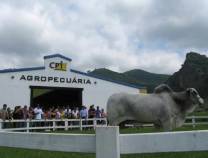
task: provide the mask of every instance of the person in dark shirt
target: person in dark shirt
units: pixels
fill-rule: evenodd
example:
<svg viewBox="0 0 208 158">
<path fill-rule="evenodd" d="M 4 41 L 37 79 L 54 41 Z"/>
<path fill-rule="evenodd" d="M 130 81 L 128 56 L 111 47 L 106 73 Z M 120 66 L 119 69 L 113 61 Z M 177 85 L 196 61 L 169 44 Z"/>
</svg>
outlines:
<svg viewBox="0 0 208 158">
<path fill-rule="evenodd" d="M 89 109 L 88 114 L 89 118 L 94 118 L 95 116 L 95 110 L 94 105 L 91 105 Z"/>
<path fill-rule="evenodd" d="M 88 111 L 88 115 L 89 119 L 95 118 L 95 110 L 94 105 L 91 105 Z M 91 125 L 93 124 L 93 121 L 92 122 L 91 120 L 87 122 Z"/>
<path fill-rule="evenodd" d="M 7 105 L 8 104 L 4 104 L 2 109 L 0 111 L 0 119 L 2 119 L 4 121 L 7 119 L 8 119 Z M 6 127 L 6 123 L 4 123 L 6 122 L 2 122 L 2 128 L 5 128 Z"/>
<path fill-rule="evenodd" d="M 101 118 L 101 112 L 99 106 L 97 106 L 95 113 L 95 117 L 97 118 Z"/>
<path fill-rule="evenodd" d="M 16 106 L 13 113 L 13 118 L 17 120 L 23 119 L 23 111 L 21 107 L 22 106 Z M 15 125 L 16 128 L 18 128 L 22 127 L 22 122 L 16 122 Z"/>
<path fill-rule="evenodd" d="M 101 112 L 99 106 L 97 106 L 95 112 L 95 117 L 97 118 L 101 118 Z M 101 120 L 97 120 L 97 123 L 100 124 L 101 122 Z"/>
</svg>

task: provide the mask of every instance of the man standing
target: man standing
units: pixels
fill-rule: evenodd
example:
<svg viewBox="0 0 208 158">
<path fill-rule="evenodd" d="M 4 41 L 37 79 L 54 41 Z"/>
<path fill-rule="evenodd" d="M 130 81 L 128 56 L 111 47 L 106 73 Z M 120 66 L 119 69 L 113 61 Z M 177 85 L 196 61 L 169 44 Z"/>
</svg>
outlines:
<svg viewBox="0 0 208 158">
<path fill-rule="evenodd" d="M 95 116 L 95 110 L 94 105 L 91 105 L 88 112 L 89 114 L 88 113 L 89 117 L 90 118 L 94 118 Z"/>
<path fill-rule="evenodd" d="M 6 124 L 4 121 L 8 118 L 7 105 L 8 104 L 4 104 L 2 109 L 0 111 L 0 119 L 4 120 L 3 121 L 2 124 L 2 128 L 5 128 Z"/>
<path fill-rule="evenodd" d="M 101 112 L 99 107 L 98 105 L 95 111 L 95 114 L 96 118 L 101 118 Z"/>
<path fill-rule="evenodd" d="M 95 113 L 95 117 L 97 118 L 101 118 L 101 112 L 99 106 L 97 106 Z M 100 124 L 102 122 L 99 120 L 97 120 L 97 123 Z"/>
<path fill-rule="evenodd" d="M 80 112 L 80 118 L 83 119 L 84 119 L 83 124 L 83 125 L 87 125 L 88 112 L 86 107 L 84 106 L 83 106 Z"/>
<path fill-rule="evenodd" d="M 86 107 L 84 106 L 83 106 L 80 112 L 80 118 L 83 119 L 87 119 L 88 117 L 88 112 Z"/>
<path fill-rule="evenodd" d="M 94 105 L 91 105 L 88 111 L 88 115 L 90 119 L 95 118 L 95 110 Z M 93 120 L 90 120 L 88 123 L 91 125 L 93 125 Z"/>
<path fill-rule="evenodd" d="M 36 105 L 38 106 L 34 109 L 35 119 L 39 120 L 42 119 L 43 112 L 41 108 L 40 109 L 40 105 Z"/>
<path fill-rule="evenodd" d="M 27 107 L 26 104 L 22 110 L 23 119 L 25 120 L 24 125 L 22 126 L 26 127 L 27 125 L 27 120 L 29 117 L 29 112 Z"/>
<path fill-rule="evenodd" d="M 36 105 L 38 106 L 34 109 L 35 118 L 36 120 L 40 120 L 44 117 L 41 116 L 43 116 L 43 112 L 41 108 L 40 109 L 40 105 Z M 41 122 L 37 122 L 36 125 L 37 126 L 41 126 Z"/>
</svg>

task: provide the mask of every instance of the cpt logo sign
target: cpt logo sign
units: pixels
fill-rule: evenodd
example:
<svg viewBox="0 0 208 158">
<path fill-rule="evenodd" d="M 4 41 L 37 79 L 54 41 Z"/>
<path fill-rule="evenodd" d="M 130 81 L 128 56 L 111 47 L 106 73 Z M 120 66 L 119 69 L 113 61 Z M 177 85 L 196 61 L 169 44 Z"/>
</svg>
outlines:
<svg viewBox="0 0 208 158">
<path fill-rule="evenodd" d="M 63 63 L 63 61 L 59 62 L 61 63 L 51 62 L 49 65 L 49 67 L 52 69 L 62 71 L 66 71 L 67 69 L 67 63 Z"/>
</svg>

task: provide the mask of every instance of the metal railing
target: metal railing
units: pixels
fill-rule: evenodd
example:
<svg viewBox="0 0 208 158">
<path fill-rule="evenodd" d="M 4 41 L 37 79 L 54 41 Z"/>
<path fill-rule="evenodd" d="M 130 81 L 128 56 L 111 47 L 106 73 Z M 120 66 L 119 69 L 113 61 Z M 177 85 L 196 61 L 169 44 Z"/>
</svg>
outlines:
<svg viewBox="0 0 208 158">
<path fill-rule="evenodd" d="M 57 129 L 63 129 L 65 130 L 72 129 L 76 128 L 82 130 L 85 128 L 91 128 L 95 129 L 97 125 L 103 126 L 107 126 L 107 119 L 105 118 L 91 118 L 87 119 L 50 119 L 34 120 L 36 119 L 29 120 L 31 119 L 23 120 L 6 120 L 4 121 L 0 119 L 0 131 L 24 131 L 28 132 L 36 130 L 51 130 L 55 131 Z"/>
</svg>

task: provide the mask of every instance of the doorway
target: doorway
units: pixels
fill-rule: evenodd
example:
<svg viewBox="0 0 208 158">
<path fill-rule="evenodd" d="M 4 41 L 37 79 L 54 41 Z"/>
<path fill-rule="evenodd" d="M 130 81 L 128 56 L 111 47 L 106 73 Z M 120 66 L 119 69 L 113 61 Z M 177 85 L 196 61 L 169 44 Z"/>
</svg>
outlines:
<svg viewBox="0 0 208 158">
<path fill-rule="evenodd" d="M 65 107 L 69 106 L 71 108 L 77 107 L 81 107 L 82 105 L 82 94 L 83 88 L 78 88 L 54 87 L 36 86 L 30 86 L 31 92 L 31 106 L 34 107 L 38 105 L 38 104 L 44 109 L 48 109 L 51 107 Z"/>
</svg>

